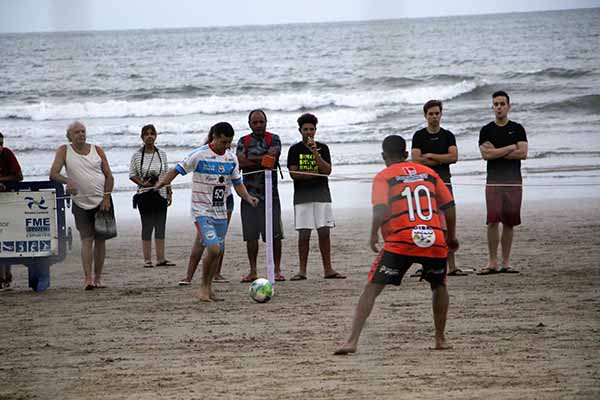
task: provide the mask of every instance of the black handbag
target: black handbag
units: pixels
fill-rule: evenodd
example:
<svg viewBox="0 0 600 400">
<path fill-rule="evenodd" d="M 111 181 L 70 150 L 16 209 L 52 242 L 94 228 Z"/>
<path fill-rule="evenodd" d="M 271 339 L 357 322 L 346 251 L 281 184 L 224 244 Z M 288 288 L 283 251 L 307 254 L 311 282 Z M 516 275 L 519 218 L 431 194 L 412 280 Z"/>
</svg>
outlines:
<svg viewBox="0 0 600 400">
<path fill-rule="evenodd" d="M 95 231 L 95 238 L 101 240 L 107 240 L 116 237 L 117 235 L 116 221 L 114 215 L 114 208 L 111 199 L 111 207 L 108 211 L 98 210 L 95 215 L 94 227 Z"/>
<path fill-rule="evenodd" d="M 133 197 L 133 209 L 138 208 L 140 212 L 144 213 L 148 212 L 161 211 L 167 208 L 168 204 L 167 200 L 160 193 L 160 192 L 151 188 L 143 188 L 143 191 L 138 191 Z M 143 179 L 148 180 L 149 171 L 155 154 L 158 154 L 160 162 L 160 168 L 158 176 L 151 177 L 151 182 L 155 183 L 162 172 L 162 160 L 160 154 L 156 148 L 155 149 Z M 144 154 L 145 154 L 143 146 L 141 150 L 142 156 L 140 166 L 140 170 L 143 170 Z"/>
<path fill-rule="evenodd" d="M 138 208 L 140 212 L 146 213 L 147 212 L 161 211 L 167 208 L 168 204 L 167 200 L 157 191 L 151 188 L 146 191 L 139 193 L 135 193 L 133 200 L 134 208 Z"/>
</svg>

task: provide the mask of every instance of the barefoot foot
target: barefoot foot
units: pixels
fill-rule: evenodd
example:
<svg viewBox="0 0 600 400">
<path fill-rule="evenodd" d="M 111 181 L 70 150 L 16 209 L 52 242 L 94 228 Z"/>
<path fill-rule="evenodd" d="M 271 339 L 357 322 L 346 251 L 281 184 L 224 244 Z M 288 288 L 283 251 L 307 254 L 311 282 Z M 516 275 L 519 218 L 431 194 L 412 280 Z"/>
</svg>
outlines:
<svg viewBox="0 0 600 400">
<path fill-rule="evenodd" d="M 347 342 L 338 346 L 336 350 L 335 350 L 333 354 L 336 355 L 345 355 L 353 353 L 355 353 L 358 347 Z"/>
<path fill-rule="evenodd" d="M 433 350 L 448 350 L 454 348 L 444 339 L 437 339 L 436 337 L 436 341 L 435 346 Z"/>
<path fill-rule="evenodd" d="M 211 291 L 210 298 L 211 300 L 215 302 L 219 302 L 224 301 L 224 299 L 217 297 L 214 291 Z"/>
<path fill-rule="evenodd" d="M 204 302 L 213 302 L 213 300 L 209 297 L 211 296 L 207 297 L 202 295 L 197 295 L 196 297 L 199 301 Z"/>
<path fill-rule="evenodd" d="M 201 301 L 206 302 L 213 302 L 212 298 L 214 294 L 209 289 L 202 287 L 201 287 L 196 297 Z"/>
</svg>

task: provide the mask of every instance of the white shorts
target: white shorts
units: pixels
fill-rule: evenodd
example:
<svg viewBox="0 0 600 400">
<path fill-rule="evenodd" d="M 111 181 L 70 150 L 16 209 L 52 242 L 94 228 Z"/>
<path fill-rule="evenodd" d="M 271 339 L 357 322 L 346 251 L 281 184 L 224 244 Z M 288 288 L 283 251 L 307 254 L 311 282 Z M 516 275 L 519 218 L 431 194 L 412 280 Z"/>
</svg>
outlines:
<svg viewBox="0 0 600 400">
<path fill-rule="evenodd" d="M 308 203 L 298 204 L 294 206 L 295 222 L 295 230 L 306 229 L 318 229 L 324 227 L 329 227 L 331 228 L 335 226 L 332 210 L 331 203 L 319 202 Z"/>
</svg>

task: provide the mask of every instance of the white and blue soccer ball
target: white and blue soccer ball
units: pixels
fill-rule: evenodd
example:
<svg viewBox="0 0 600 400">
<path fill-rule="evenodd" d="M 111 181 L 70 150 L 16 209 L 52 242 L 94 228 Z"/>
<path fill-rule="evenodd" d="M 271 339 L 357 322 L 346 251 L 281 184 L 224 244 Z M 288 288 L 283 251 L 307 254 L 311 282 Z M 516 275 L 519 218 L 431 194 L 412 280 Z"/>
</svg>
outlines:
<svg viewBox="0 0 600 400">
<path fill-rule="evenodd" d="M 249 289 L 249 296 L 255 301 L 259 303 L 264 303 L 268 301 L 273 297 L 274 293 L 274 289 L 272 284 L 266 279 L 262 278 L 258 278 L 251 283 Z"/>
</svg>

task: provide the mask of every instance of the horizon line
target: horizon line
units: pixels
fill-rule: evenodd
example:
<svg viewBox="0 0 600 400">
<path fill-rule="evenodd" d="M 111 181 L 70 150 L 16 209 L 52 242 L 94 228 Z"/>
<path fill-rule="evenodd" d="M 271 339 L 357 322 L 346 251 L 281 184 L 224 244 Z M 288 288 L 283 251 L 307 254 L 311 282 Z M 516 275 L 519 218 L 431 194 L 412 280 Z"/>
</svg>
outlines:
<svg viewBox="0 0 600 400">
<path fill-rule="evenodd" d="M 324 24 L 337 24 L 367 22 L 379 22 L 405 20 L 434 19 L 483 16 L 520 14 L 545 13 L 600 9 L 600 7 L 576 7 L 572 8 L 544 9 L 525 11 L 513 11 L 505 12 L 461 14 L 462 13 L 434 16 L 403 17 L 383 18 L 361 19 L 312 21 L 271 23 L 246 24 L 232 25 L 214 25 L 192 26 L 175 26 L 128 28 L 86 29 L 42 30 L 27 31 L 23 32 L 12 31 L 0 32 L 0 35 L 7 35 L 59 33 L 118 32 L 161 30 L 189 30 L 193 29 L 228 28 L 265 27 L 274 26 L 297 25 Z"/>
</svg>

